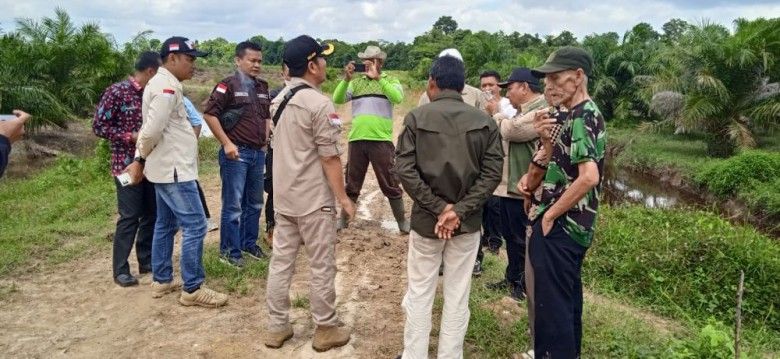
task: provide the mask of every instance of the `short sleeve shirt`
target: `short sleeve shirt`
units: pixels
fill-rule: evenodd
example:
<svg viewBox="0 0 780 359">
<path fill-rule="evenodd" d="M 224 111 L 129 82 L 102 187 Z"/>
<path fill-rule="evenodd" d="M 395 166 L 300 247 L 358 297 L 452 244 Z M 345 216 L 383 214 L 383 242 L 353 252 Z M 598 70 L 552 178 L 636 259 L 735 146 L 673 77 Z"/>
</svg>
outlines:
<svg viewBox="0 0 780 359">
<path fill-rule="evenodd" d="M 543 183 L 542 201 L 538 212 L 539 216 L 547 209 L 554 204 L 571 185 L 578 176 L 578 164 L 593 161 L 597 164 L 599 173 L 599 184 L 591 190 L 561 218 L 564 231 L 576 242 L 585 247 L 589 247 L 592 241 L 597 212 L 603 174 L 604 159 L 606 144 L 606 130 L 603 116 L 595 103 L 591 100 L 587 100 L 573 107 L 562 127 L 560 135 L 553 145 L 553 153 Z"/>
<path fill-rule="evenodd" d="M 314 86 L 299 78 L 293 78 L 272 102 L 270 113 L 274 114 L 287 93 L 293 88 L 305 83 L 312 88 L 299 90 L 288 102 L 274 129 L 274 153 L 273 168 L 274 208 L 276 212 L 284 215 L 297 217 L 304 216 L 322 208 L 335 206 L 335 197 L 329 185 L 320 161 L 321 157 L 339 156 L 342 152 L 339 143 L 341 136 L 341 121 L 330 98 Z"/>
</svg>

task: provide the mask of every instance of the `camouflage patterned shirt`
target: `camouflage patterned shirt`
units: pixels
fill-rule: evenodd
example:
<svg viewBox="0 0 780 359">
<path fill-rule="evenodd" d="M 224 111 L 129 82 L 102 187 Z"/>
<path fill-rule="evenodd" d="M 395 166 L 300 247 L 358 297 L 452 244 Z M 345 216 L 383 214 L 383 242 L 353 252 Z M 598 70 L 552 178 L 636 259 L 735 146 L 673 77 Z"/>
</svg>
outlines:
<svg viewBox="0 0 780 359">
<path fill-rule="evenodd" d="M 553 153 L 543 183 L 542 203 L 538 211 L 540 215 L 557 201 L 570 186 L 578 176 L 578 164 L 589 161 L 596 161 L 599 172 L 599 184 L 591 190 L 573 207 L 560 218 L 562 222 L 564 231 L 576 242 L 585 247 L 589 247 L 592 241 L 594 228 L 597 215 L 599 196 L 603 174 L 604 157 L 606 145 L 606 130 L 603 116 L 595 103 L 591 99 L 574 106 L 564 124 L 560 135 L 553 145 Z"/>
</svg>

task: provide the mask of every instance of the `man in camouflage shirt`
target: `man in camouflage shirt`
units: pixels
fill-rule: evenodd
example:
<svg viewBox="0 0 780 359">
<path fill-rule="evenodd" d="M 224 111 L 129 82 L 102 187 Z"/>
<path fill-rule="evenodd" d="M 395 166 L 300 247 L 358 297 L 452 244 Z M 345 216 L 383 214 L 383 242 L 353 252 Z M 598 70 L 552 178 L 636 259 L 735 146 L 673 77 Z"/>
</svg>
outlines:
<svg viewBox="0 0 780 359">
<path fill-rule="evenodd" d="M 528 251 L 535 278 L 534 283 L 535 288 L 534 350 L 537 357 L 544 358 L 577 358 L 580 354 L 582 330 L 582 295 L 581 268 L 585 254 L 592 241 L 598 208 L 598 200 L 603 172 L 606 137 L 604 119 L 596 104 L 591 100 L 587 92 L 588 77 L 592 72 L 593 62 L 591 55 L 583 49 L 574 47 L 564 47 L 554 52 L 542 66 L 532 71 L 536 76 L 544 78 L 546 88 L 553 103 L 569 109 L 569 116 L 563 120 L 560 136 L 553 142 L 550 131 L 560 120 L 551 116 L 545 111 L 538 112 L 537 120 L 540 137 L 547 142 L 545 147 L 552 148 L 551 156 L 543 182 L 542 200 L 538 210 Z"/>
</svg>

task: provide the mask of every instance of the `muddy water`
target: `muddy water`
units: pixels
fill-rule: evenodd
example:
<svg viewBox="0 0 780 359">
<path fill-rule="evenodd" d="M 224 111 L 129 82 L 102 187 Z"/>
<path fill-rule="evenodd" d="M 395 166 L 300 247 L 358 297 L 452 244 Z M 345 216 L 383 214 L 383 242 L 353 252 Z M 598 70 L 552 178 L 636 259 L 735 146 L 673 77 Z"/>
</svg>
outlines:
<svg viewBox="0 0 780 359">
<path fill-rule="evenodd" d="M 777 219 L 753 214 L 743 203 L 734 199 L 724 201 L 703 193 L 698 193 L 680 188 L 666 181 L 662 181 L 657 177 L 647 174 L 613 166 L 606 166 L 604 179 L 602 185 L 602 201 L 611 205 L 629 204 L 638 204 L 650 208 L 670 209 L 675 208 L 702 209 L 714 212 L 733 223 L 738 224 L 748 224 L 753 226 L 763 233 L 776 238 L 780 238 L 780 227 L 777 223 Z"/>
<path fill-rule="evenodd" d="M 696 194 L 680 189 L 646 174 L 607 165 L 605 169 L 605 177 L 602 184 L 603 202 L 613 205 L 626 203 L 641 204 L 649 208 L 660 208 L 665 209 L 681 207 L 691 207 L 702 208 L 707 207 L 706 201 Z"/>
</svg>

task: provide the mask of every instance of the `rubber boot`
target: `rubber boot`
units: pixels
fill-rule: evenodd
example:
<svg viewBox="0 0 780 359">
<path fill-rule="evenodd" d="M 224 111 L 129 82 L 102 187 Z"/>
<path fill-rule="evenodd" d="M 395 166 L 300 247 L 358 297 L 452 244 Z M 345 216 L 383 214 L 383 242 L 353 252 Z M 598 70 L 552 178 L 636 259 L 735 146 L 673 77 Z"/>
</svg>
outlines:
<svg viewBox="0 0 780 359">
<path fill-rule="evenodd" d="M 410 222 L 405 217 L 405 212 L 403 200 L 401 197 L 396 199 L 388 199 L 391 208 L 395 219 L 398 224 L 399 231 L 407 235 L 410 231 Z"/>
<path fill-rule="evenodd" d="M 315 351 L 322 352 L 345 345 L 350 341 L 351 334 L 351 330 L 345 327 L 331 326 L 317 326 L 313 337 L 312 346 Z"/>
</svg>

